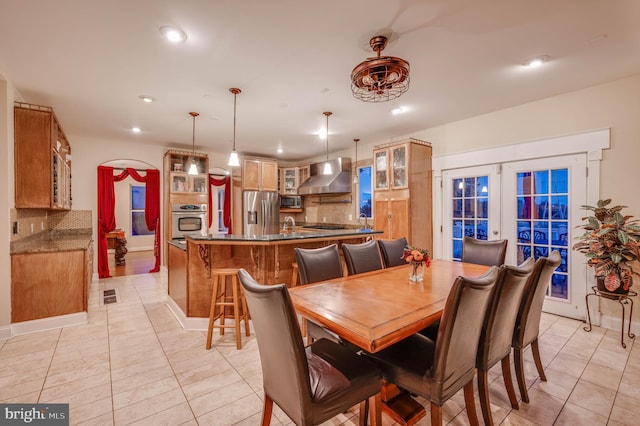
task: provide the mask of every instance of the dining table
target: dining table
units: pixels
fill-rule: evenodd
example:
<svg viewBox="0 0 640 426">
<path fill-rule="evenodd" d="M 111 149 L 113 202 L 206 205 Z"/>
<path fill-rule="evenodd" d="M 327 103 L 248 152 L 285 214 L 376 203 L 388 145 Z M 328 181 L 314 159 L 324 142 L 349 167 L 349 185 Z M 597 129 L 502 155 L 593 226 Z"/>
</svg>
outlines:
<svg viewBox="0 0 640 426">
<path fill-rule="evenodd" d="M 409 282 L 410 267 L 404 265 L 348 276 L 296 287 L 289 290 L 296 311 L 305 318 L 319 324 L 338 335 L 342 339 L 370 353 L 378 352 L 438 321 L 455 278 L 459 276 L 477 277 L 489 270 L 489 266 L 453 261 L 433 259 L 425 270 L 422 282 Z M 383 410 L 397 422 L 404 425 L 413 425 L 427 414 L 424 408 L 407 393 L 388 383 L 383 390 Z"/>
</svg>

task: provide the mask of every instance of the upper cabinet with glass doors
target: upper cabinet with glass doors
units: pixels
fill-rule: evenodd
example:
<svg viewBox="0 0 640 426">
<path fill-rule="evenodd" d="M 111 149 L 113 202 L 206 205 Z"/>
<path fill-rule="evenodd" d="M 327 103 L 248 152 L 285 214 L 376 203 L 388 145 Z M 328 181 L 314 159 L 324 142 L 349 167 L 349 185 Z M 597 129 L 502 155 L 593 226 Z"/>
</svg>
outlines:
<svg viewBox="0 0 640 426">
<path fill-rule="evenodd" d="M 408 159 L 409 161 L 408 142 L 403 144 L 385 148 L 381 148 L 374 150 L 374 166 L 375 170 L 374 177 L 375 180 L 374 185 L 375 190 L 400 189 L 407 188 L 409 183 L 408 180 Z"/>
</svg>

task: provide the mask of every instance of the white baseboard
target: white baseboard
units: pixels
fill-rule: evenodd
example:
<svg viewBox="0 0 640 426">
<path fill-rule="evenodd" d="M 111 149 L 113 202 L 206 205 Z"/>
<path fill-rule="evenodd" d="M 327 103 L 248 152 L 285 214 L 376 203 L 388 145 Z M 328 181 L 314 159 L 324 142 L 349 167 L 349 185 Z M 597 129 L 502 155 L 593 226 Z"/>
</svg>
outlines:
<svg viewBox="0 0 640 426">
<path fill-rule="evenodd" d="M 11 336 L 11 327 L 9 326 L 4 326 L 0 327 L 0 340 L 5 340 L 10 338 Z"/>
<path fill-rule="evenodd" d="M 617 331 L 621 330 L 622 321 L 621 316 L 612 316 L 604 314 L 600 316 L 600 327 Z M 640 336 L 640 322 L 632 321 L 631 324 L 631 333 L 635 334 Z M 624 329 L 625 341 L 628 337 L 627 332 L 629 325 L 629 319 L 628 317 L 629 313 L 629 309 L 625 309 L 625 318 L 624 322 L 625 330 Z M 599 325 L 594 322 L 593 325 Z"/>
<path fill-rule="evenodd" d="M 81 312 L 70 314 L 34 320 L 15 323 L 11 323 L 11 336 L 27 334 L 54 329 L 70 326 L 84 324 L 88 322 L 87 312 Z"/>
<path fill-rule="evenodd" d="M 176 304 L 174 300 L 169 296 L 167 296 L 167 305 L 169 309 L 173 314 L 176 318 L 184 330 L 201 331 L 208 331 L 208 318 L 187 317 L 180 307 Z"/>
</svg>

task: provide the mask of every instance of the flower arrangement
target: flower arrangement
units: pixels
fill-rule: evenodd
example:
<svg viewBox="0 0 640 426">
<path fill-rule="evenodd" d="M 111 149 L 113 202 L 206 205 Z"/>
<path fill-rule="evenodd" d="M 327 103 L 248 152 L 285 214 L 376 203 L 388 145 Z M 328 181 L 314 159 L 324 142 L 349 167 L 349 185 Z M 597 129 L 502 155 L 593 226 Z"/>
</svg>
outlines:
<svg viewBox="0 0 640 426">
<path fill-rule="evenodd" d="M 419 248 L 407 245 L 403 252 L 402 258 L 408 263 L 425 263 L 428 268 L 430 265 L 431 260 L 430 257 L 430 252 L 426 249 Z"/>
<path fill-rule="evenodd" d="M 609 206 L 611 199 L 598 200 L 597 206 L 581 206 L 585 209 L 592 212 L 593 216 L 583 217 L 584 223 L 578 227 L 586 231 L 576 239 L 580 241 L 573 245 L 573 249 L 586 255 L 588 266 L 594 268 L 596 277 L 602 280 L 607 292 L 623 291 L 627 292 L 633 281 L 633 275 L 639 275 L 629 264 L 640 259 L 640 220 L 631 220 L 632 216 L 624 215 L 620 212 L 625 206 Z"/>
<path fill-rule="evenodd" d="M 411 265 L 411 268 L 409 276 L 409 280 L 413 282 L 419 282 L 423 281 L 424 267 L 429 267 L 431 262 L 430 255 L 428 250 L 407 245 L 403 251 L 402 258 Z"/>
</svg>

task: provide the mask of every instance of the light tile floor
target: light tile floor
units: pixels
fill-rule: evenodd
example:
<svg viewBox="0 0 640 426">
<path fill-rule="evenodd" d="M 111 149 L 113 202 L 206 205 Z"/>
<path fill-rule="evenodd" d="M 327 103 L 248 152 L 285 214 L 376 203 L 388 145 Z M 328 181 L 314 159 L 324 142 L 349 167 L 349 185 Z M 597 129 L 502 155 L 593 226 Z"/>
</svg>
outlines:
<svg viewBox="0 0 640 426">
<path fill-rule="evenodd" d="M 263 395 L 261 369 L 255 336 L 243 337 L 243 350 L 236 350 L 233 331 L 227 331 L 223 337 L 214 335 L 214 348 L 205 351 L 205 333 L 200 331 L 183 331 L 166 305 L 166 273 L 157 273 L 107 279 L 94 284 L 90 292 L 89 324 L 19 336 L 0 342 L 0 402 L 43 403 L 70 403 L 71 424 L 94 425 L 256 425 L 260 422 Z M 548 382 L 539 381 L 529 351 L 526 358 L 526 368 L 530 397 L 530 404 L 520 403 L 520 410 L 511 410 L 498 365 L 491 372 L 491 399 L 494 422 L 505 425 L 640 425 L 640 346 L 629 340 L 627 350 L 620 347 L 619 332 L 595 327 L 591 333 L 584 332 L 582 322 L 544 314 L 541 325 L 540 346 Z M 461 392 L 445 404 L 444 417 L 446 424 L 468 425 Z M 325 424 L 330 425 L 356 425 L 359 419 L 355 407 Z M 105 306 L 99 303 L 100 290 L 117 288 L 119 303 Z M 281 410 L 274 406 L 273 425 L 287 425 L 292 423 Z M 383 414 L 383 425 L 390 426 L 395 423 Z M 429 424 L 428 414 L 418 425 Z"/>
</svg>

